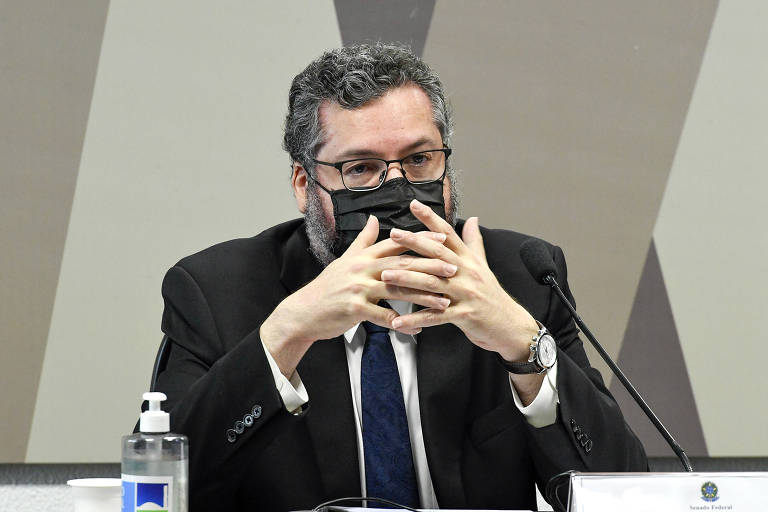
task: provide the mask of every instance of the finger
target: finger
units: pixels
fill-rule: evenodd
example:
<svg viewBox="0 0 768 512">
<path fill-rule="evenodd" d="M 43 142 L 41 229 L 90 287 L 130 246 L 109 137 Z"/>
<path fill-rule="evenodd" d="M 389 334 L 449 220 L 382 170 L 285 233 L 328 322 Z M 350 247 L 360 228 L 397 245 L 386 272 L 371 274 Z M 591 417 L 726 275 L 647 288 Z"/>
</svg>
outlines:
<svg viewBox="0 0 768 512">
<path fill-rule="evenodd" d="M 438 259 L 422 257 L 416 257 L 408 255 L 401 255 L 382 258 L 375 261 L 374 270 L 380 272 L 386 270 L 409 270 L 442 277 L 451 277 L 456 273 L 458 266 Z"/>
<path fill-rule="evenodd" d="M 381 273 L 381 280 L 386 284 L 423 291 L 435 294 L 440 294 L 447 293 L 449 288 L 448 283 L 448 279 L 433 275 L 405 270 L 386 270 Z"/>
<path fill-rule="evenodd" d="M 367 303 L 363 320 L 369 321 L 382 327 L 389 328 L 394 328 L 392 324 L 393 320 L 397 318 L 398 314 L 393 309 L 376 305 L 378 304 Z"/>
<path fill-rule="evenodd" d="M 449 223 L 438 215 L 430 208 L 417 200 L 413 199 L 410 204 L 411 211 L 430 231 L 443 233 L 447 236 L 445 245 L 458 253 L 464 248 L 464 243 Z"/>
<path fill-rule="evenodd" d="M 369 215 L 369 216 L 364 227 L 346 251 L 353 252 L 364 249 L 374 244 L 378 238 L 379 228 L 379 223 L 377 218 L 373 215 Z"/>
<path fill-rule="evenodd" d="M 399 300 L 416 304 L 428 308 L 443 310 L 447 308 L 450 304 L 450 299 L 439 294 L 432 293 L 385 283 L 381 283 L 381 287 L 377 294 L 379 299 L 386 299 Z"/>
<path fill-rule="evenodd" d="M 425 309 L 420 311 L 406 315 L 399 316 L 393 319 L 392 324 L 393 328 L 397 330 L 408 329 L 419 329 L 423 327 L 428 327 L 450 323 L 451 314 L 449 309 L 443 310 Z"/>
<path fill-rule="evenodd" d="M 416 236 L 428 238 L 442 244 L 446 241 L 446 234 L 437 232 L 427 231 L 414 232 Z"/>
<path fill-rule="evenodd" d="M 466 245 L 468 247 L 477 254 L 482 256 L 485 260 L 485 252 L 483 238 L 479 228 L 479 221 L 478 217 L 471 217 L 466 221 L 462 231 L 462 239 Z"/>
<path fill-rule="evenodd" d="M 453 251 L 445 245 L 437 242 L 426 237 L 420 237 L 413 233 L 395 228 L 390 231 L 390 238 L 399 244 L 408 248 L 425 257 L 437 259 L 456 265 L 460 262 L 459 256 Z"/>
<path fill-rule="evenodd" d="M 409 250 L 408 248 L 390 238 L 387 238 L 371 246 L 369 250 L 374 258 L 382 258 L 390 256 L 395 256 L 403 253 Z M 412 233 L 421 239 L 428 239 L 440 244 L 444 242 L 446 238 L 445 234 L 426 231 L 416 233 Z"/>
</svg>

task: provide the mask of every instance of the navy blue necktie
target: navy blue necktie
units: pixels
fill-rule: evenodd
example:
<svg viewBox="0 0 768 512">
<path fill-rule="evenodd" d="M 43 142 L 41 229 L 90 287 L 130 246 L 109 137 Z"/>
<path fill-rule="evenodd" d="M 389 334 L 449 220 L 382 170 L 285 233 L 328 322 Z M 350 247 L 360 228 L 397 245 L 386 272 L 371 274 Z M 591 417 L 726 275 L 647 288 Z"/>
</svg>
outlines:
<svg viewBox="0 0 768 512">
<path fill-rule="evenodd" d="M 366 488 L 368 497 L 385 498 L 415 508 L 419 506 L 419 497 L 402 389 L 394 352 L 387 329 L 368 322 L 362 322 L 368 337 L 363 351 L 361 369 L 361 393 L 363 424 L 362 429 L 365 463 Z"/>
</svg>

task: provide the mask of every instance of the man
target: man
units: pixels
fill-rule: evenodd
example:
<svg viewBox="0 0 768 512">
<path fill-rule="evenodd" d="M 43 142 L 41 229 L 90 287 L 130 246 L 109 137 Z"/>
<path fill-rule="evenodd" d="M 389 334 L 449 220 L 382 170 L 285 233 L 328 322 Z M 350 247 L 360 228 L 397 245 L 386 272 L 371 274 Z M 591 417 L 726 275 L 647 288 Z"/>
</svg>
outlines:
<svg viewBox="0 0 768 512">
<path fill-rule="evenodd" d="M 193 509 L 293 510 L 312 507 L 328 499 L 367 495 L 427 508 L 535 508 L 534 482 L 541 486 L 561 471 L 623 471 L 647 469 L 645 455 L 597 373 L 589 364 L 571 318 L 548 288 L 533 281 L 518 256 L 523 234 L 479 228 L 477 217 L 458 222 L 454 173 L 450 165 L 451 116 L 438 77 L 419 59 L 402 47 L 379 44 L 357 46 L 326 52 L 293 80 L 283 142 L 292 160 L 292 185 L 303 219 L 280 224 L 252 238 L 226 242 L 186 258 L 170 269 L 163 283 L 163 330 L 172 341 L 167 367 L 159 376 L 158 389 L 168 394 L 173 430 L 190 436 L 190 500 Z M 548 245 L 568 296 L 565 264 L 561 250 Z"/>
</svg>

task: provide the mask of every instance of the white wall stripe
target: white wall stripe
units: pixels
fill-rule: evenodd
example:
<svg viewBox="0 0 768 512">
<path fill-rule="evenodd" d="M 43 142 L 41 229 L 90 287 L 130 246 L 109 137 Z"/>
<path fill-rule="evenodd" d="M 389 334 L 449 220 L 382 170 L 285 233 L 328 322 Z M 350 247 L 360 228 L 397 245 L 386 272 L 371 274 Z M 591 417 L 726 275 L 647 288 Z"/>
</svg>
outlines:
<svg viewBox="0 0 768 512">
<path fill-rule="evenodd" d="M 765 427 L 765 389 L 768 382 L 765 372 L 768 349 L 763 330 L 768 302 L 768 273 L 764 269 L 768 256 L 768 232 L 765 228 L 768 148 L 768 67 L 766 63 L 768 4 L 760 0 L 720 2 L 654 233 L 657 248 L 710 456 L 750 456 L 768 453 L 768 431 Z"/>
<path fill-rule="evenodd" d="M 164 272 L 181 257 L 228 238 L 250 236 L 267 227 L 299 215 L 290 192 L 288 159 L 281 149 L 281 130 L 291 78 L 324 48 L 341 45 L 332 2 L 286 3 L 242 1 L 216 5 L 175 0 L 163 1 L 111 1 L 41 380 L 27 455 L 27 462 L 94 462 L 119 460 L 121 435 L 132 430 L 140 403 L 140 393 L 148 387 L 151 365 L 160 337 L 160 285 Z M 98 422 L 85 425 L 81 416 L 90 407 L 98 407 Z"/>
</svg>

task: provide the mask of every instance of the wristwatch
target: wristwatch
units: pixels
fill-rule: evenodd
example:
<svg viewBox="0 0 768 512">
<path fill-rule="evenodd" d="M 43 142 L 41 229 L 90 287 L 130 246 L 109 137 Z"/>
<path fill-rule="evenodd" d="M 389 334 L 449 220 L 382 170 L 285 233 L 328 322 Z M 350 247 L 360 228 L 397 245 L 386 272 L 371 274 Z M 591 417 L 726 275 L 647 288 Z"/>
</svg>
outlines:
<svg viewBox="0 0 768 512">
<path fill-rule="evenodd" d="M 517 374 L 540 374 L 545 372 L 555 364 L 557 357 L 557 347 L 554 340 L 546 328 L 538 320 L 539 331 L 532 339 L 530 346 L 530 354 L 527 362 L 523 363 L 519 363 L 509 362 L 505 360 L 497 353 L 497 357 L 502 364 L 509 372 Z"/>
</svg>

